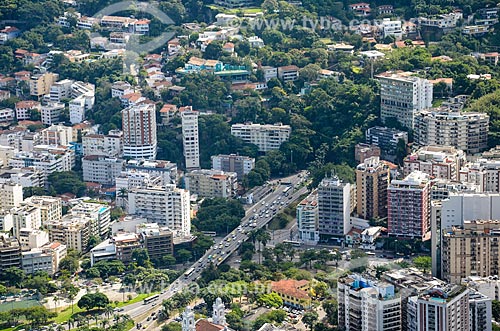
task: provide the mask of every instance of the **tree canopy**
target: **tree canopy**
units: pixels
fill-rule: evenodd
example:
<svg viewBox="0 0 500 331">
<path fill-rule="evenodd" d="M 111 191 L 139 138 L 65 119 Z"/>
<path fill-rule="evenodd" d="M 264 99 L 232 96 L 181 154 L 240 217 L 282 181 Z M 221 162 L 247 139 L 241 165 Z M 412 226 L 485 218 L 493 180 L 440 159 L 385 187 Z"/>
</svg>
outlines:
<svg viewBox="0 0 500 331">
<path fill-rule="evenodd" d="M 216 198 L 214 199 L 205 199 L 202 203 L 196 217 L 193 221 L 193 223 L 199 231 L 214 231 L 218 233 L 228 233 L 238 226 L 245 213 L 243 208 L 240 202 L 235 200 L 228 200 L 220 198 Z"/>
</svg>

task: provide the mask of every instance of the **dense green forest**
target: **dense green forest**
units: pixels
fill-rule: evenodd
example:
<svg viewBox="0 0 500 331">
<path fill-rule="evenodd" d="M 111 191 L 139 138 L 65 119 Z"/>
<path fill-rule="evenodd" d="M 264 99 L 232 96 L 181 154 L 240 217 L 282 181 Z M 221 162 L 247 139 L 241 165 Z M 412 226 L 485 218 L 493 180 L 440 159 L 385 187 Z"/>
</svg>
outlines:
<svg viewBox="0 0 500 331">
<path fill-rule="evenodd" d="M 253 64 L 277 66 L 294 64 L 300 67 L 300 77 L 297 81 L 284 83 L 275 78 L 268 82 L 269 89 L 265 92 L 247 91 L 231 91 L 229 84 L 212 75 L 190 75 L 177 82 L 186 89 L 177 97 L 163 92 L 159 98 L 140 80 L 144 95 L 158 102 L 159 109 L 165 103 L 173 103 L 179 106 L 190 105 L 199 110 L 214 112 L 218 115 L 200 116 L 201 163 L 203 167 L 210 167 L 210 156 L 219 153 L 238 153 L 258 158 L 257 167 L 243 180 L 246 186 L 259 185 L 272 176 L 288 174 L 296 170 L 308 168 L 319 174 L 333 164 L 353 167 L 354 145 L 364 139 L 364 130 L 379 123 L 379 84 L 372 76 L 370 64 L 353 55 L 328 52 L 325 40 L 348 42 L 360 50 L 372 49 L 373 44 L 363 41 L 359 35 L 347 31 L 315 30 L 299 26 L 289 29 L 259 29 L 243 25 L 240 32 L 243 36 L 259 35 L 267 45 L 258 49 L 250 47 L 246 40 L 233 40 L 238 57 L 231 57 L 224 54 L 221 43 L 213 42 L 204 54 L 195 49 L 165 62 L 163 71 L 170 72 L 183 65 L 191 56 L 220 59 L 226 63 L 249 66 Z M 490 140 L 491 145 L 498 143 L 499 130 L 494 102 L 499 83 L 497 67 L 480 62 L 469 54 L 479 51 L 486 52 L 497 43 L 497 33 L 491 33 L 479 38 L 464 35 L 457 31 L 443 36 L 439 42 L 427 43 L 426 48 L 412 47 L 395 49 L 382 60 L 373 64 L 374 74 L 389 70 L 407 70 L 429 79 L 444 77 L 453 79 L 453 91 L 440 84 L 436 84 L 434 96 L 437 102 L 451 95 L 468 94 L 477 102 L 472 104 L 471 110 L 487 111 L 492 117 Z M 81 30 L 56 26 L 53 19 L 67 10 L 74 10 L 55 0 L 6 0 L 0 6 L 0 19 L 13 19 L 29 15 L 30 19 L 19 25 L 24 30 L 21 37 L 9 41 L 0 47 L 0 70 L 5 73 L 28 68 L 14 57 L 13 51 L 19 48 L 45 53 L 50 47 L 63 50 L 78 49 L 89 52 L 89 35 Z M 120 101 L 110 97 L 111 82 L 124 79 L 136 85 L 132 77 L 123 74 L 120 59 L 100 59 L 92 62 L 72 63 L 63 56 L 55 54 L 52 69 L 63 78 L 78 79 L 96 84 L 96 105 L 88 115 L 90 120 L 101 125 L 102 133 L 121 127 Z M 280 150 L 258 155 L 256 148 L 230 135 L 230 124 L 247 121 L 266 123 L 280 122 L 292 126 L 291 140 L 281 145 Z M 349 1 L 317 0 L 304 0 L 302 7 L 293 6 L 284 1 L 266 0 L 255 4 L 261 4 L 267 18 L 315 18 L 325 15 L 332 15 L 346 22 L 354 17 L 346 9 Z M 409 3 L 401 1 L 393 2 L 395 9 L 394 17 L 408 18 L 449 12 L 454 8 L 461 8 L 466 16 L 480 8 L 494 5 L 494 1 L 433 1 L 413 0 Z M 219 10 L 209 1 L 175 0 L 159 2 L 158 6 L 179 24 L 193 21 L 211 23 Z M 179 122 L 174 121 L 172 125 L 159 127 L 159 158 L 171 160 L 182 166 L 183 160 Z M 304 98 L 297 95 L 305 83 L 315 83 L 320 69 L 330 69 L 341 73 L 339 81 L 332 79 L 321 80 Z M 77 10 L 86 15 L 92 15 L 115 0 L 80 0 Z M 492 73 L 492 80 L 470 80 L 465 76 L 479 73 Z M 178 25 L 173 28 L 178 35 L 187 35 L 192 42 L 197 36 Z M 263 72 L 258 68 L 251 77 L 252 81 L 262 80 Z M 446 62 L 433 60 L 437 56 L 449 56 L 452 60 Z M 385 1 L 371 1 L 372 6 L 382 5 Z M 3 101 L 4 105 L 13 104 L 15 99 Z"/>
</svg>

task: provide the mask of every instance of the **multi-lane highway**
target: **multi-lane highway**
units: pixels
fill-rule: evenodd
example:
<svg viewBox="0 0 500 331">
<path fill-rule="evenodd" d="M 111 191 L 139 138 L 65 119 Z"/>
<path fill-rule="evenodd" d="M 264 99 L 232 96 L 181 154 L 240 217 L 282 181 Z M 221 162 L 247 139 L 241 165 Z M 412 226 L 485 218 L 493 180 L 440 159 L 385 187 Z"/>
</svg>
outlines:
<svg viewBox="0 0 500 331">
<path fill-rule="evenodd" d="M 146 304 L 142 302 L 129 305 L 124 307 L 121 313 L 128 315 L 137 322 L 141 324 L 143 328 L 149 328 L 155 321 L 149 317 L 153 314 L 157 314 L 161 307 L 161 302 L 166 299 L 170 298 L 176 293 L 193 283 L 199 278 L 203 270 L 211 264 L 218 265 L 222 263 L 233 253 L 239 248 L 241 244 L 247 240 L 249 234 L 252 230 L 264 227 L 275 215 L 298 199 L 303 194 L 307 193 L 307 187 L 299 185 L 305 180 L 306 172 L 284 178 L 274 184 L 269 184 L 273 187 L 270 192 L 248 209 L 239 227 L 231 232 L 220 242 L 214 245 L 182 275 L 160 294 L 158 299 Z"/>
</svg>

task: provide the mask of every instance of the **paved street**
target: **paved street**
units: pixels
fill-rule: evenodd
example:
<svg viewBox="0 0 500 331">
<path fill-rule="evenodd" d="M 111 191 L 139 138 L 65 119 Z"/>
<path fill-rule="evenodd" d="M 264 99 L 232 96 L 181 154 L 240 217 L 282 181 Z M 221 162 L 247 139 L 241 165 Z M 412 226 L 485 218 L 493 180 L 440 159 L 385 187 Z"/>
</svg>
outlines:
<svg viewBox="0 0 500 331">
<path fill-rule="evenodd" d="M 205 255 L 193 264 L 190 268 L 159 295 L 157 300 L 147 304 L 140 302 L 126 306 L 121 313 L 129 315 L 134 321 L 142 324 L 143 328 L 150 330 L 155 330 L 156 321 L 153 320 L 147 321 L 147 318 L 153 313 L 157 314 L 161 307 L 161 301 L 167 299 L 196 281 L 200 276 L 201 272 L 211 264 L 220 265 L 233 253 L 238 250 L 239 246 L 248 239 L 248 233 L 255 229 L 264 227 L 276 214 L 300 198 L 301 195 L 307 193 L 307 187 L 298 185 L 305 179 L 305 171 L 300 174 L 281 179 L 281 184 L 270 183 L 271 188 L 270 192 L 246 211 L 246 215 L 242 220 L 240 226 L 225 237 L 222 243 L 215 245 L 207 251 Z"/>
</svg>

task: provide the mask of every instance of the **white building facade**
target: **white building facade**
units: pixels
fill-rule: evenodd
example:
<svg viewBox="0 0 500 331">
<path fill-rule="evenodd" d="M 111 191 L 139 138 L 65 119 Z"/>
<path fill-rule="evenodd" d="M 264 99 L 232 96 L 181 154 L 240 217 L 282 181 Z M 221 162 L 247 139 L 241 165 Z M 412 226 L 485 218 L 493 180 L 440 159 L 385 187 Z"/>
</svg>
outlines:
<svg viewBox="0 0 500 331">
<path fill-rule="evenodd" d="M 412 76 L 411 73 L 400 73 L 386 72 L 377 76 L 381 84 L 381 118 L 384 122 L 390 118 L 394 118 L 408 129 L 413 129 L 414 125 L 414 118 L 417 111 L 432 107 L 433 93 L 433 85 L 428 80 Z"/>
<path fill-rule="evenodd" d="M 176 188 L 175 185 L 167 185 L 163 186 L 156 186 L 144 188 L 133 188 L 128 193 L 128 213 L 134 215 L 146 218 L 151 222 L 155 222 L 162 226 L 166 226 L 177 236 L 189 236 L 191 227 L 190 206 L 190 196 L 187 190 Z"/>
<path fill-rule="evenodd" d="M 139 159 L 143 158 L 148 159 L 155 159 L 157 151 L 156 117 L 155 104 L 139 104 L 141 105 L 132 106 L 122 110 L 123 132 L 123 156 L 135 159 Z"/>
<path fill-rule="evenodd" d="M 275 124 L 277 125 L 266 124 L 262 125 L 249 123 L 250 124 L 235 124 L 231 126 L 231 134 L 242 139 L 245 142 L 257 145 L 260 152 L 266 152 L 272 150 L 276 150 L 280 148 L 281 144 L 289 139 L 291 132 L 291 128 L 289 125 Z"/>
<path fill-rule="evenodd" d="M 183 146 L 186 168 L 188 171 L 198 169 L 200 168 L 199 153 L 199 144 L 198 121 L 198 112 L 191 110 L 186 110 L 181 113 L 182 125 L 183 142 Z"/>
</svg>

